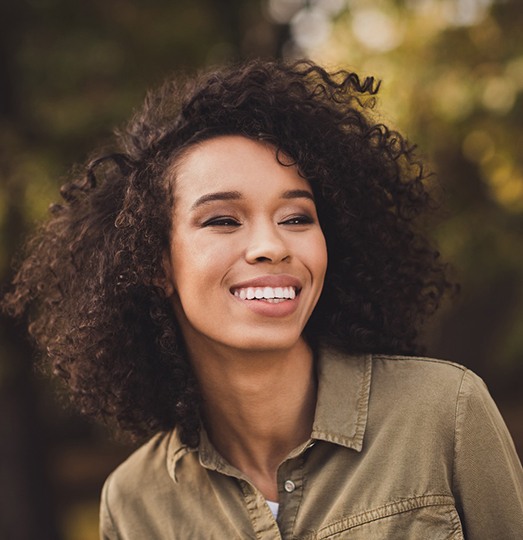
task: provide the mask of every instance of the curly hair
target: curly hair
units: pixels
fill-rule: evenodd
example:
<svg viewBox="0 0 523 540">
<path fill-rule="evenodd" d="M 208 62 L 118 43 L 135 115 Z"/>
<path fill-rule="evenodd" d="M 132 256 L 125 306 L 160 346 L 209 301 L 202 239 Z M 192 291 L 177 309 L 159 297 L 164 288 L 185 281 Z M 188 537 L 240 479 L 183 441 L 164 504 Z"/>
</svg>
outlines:
<svg viewBox="0 0 523 540">
<path fill-rule="evenodd" d="M 170 301 L 158 285 L 163 277 L 162 254 L 168 249 L 174 193 L 167 174 L 182 152 L 197 142 L 220 135 L 235 134 L 270 143 L 279 157 L 282 153 L 291 158 L 314 191 L 320 223 L 327 241 L 329 261 L 323 292 L 305 331 L 313 345 L 326 344 L 348 352 L 416 353 L 421 322 L 434 312 L 449 287 L 446 268 L 418 225 L 433 201 L 422 166 L 404 137 L 373 119 L 373 105 L 380 85 L 371 76 L 362 80 L 354 72 L 329 72 L 309 61 L 291 63 L 256 60 L 199 74 L 182 82 L 169 82 L 147 96 L 141 111 L 115 137 L 112 152 L 100 152 L 61 189 L 62 203 L 51 206 L 51 215 L 30 240 L 10 291 L 3 299 L 3 309 L 16 316 L 29 315 L 29 329 L 54 372 L 65 380 L 79 409 L 139 436 L 177 427 L 182 440 L 191 447 L 199 443 L 199 392 Z"/>
</svg>

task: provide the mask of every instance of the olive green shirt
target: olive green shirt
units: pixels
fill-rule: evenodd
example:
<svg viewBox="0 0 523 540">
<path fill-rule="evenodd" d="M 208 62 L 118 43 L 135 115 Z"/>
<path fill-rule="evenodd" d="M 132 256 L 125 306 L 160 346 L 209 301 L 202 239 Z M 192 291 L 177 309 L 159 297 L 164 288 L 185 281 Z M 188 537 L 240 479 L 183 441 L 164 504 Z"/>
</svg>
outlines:
<svg viewBox="0 0 523 540">
<path fill-rule="evenodd" d="M 208 540 L 285 539 L 410 540 L 431 539 L 523 539 L 523 473 L 511 437 L 483 382 L 469 370 L 452 363 L 429 359 L 371 355 L 350 357 L 329 351 L 318 358 L 318 399 L 311 439 L 293 451 L 278 468 L 279 513 L 276 521 L 262 495 L 241 472 L 230 465 L 217 453 L 203 431 L 199 448 L 191 450 L 180 443 L 175 432 L 160 434 L 140 448 L 108 478 L 103 490 L 101 510 L 101 534 L 104 539 L 118 540 L 203 539 Z"/>
</svg>

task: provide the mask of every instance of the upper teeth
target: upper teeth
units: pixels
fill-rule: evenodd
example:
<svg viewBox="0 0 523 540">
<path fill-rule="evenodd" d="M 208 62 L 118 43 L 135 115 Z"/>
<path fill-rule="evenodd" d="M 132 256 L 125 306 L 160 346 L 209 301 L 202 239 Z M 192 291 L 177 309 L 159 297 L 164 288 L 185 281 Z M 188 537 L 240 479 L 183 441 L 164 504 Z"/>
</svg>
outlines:
<svg viewBox="0 0 523 540">
<path fill-rule="evenodd" d="M 234 295 L 243 300 L 262 299 L 272 299 L 276 298 L 285 299 L 294 299 L 296 296 L 296 288 L 291 286 L 289 287 L 252 287 L 237 289 L 234 290 Z"/>
</svg>

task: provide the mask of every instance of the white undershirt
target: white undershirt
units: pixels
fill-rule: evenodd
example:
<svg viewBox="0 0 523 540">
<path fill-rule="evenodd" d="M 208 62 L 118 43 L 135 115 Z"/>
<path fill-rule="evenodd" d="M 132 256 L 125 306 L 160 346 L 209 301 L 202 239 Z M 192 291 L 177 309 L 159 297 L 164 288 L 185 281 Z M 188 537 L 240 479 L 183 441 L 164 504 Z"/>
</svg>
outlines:
<svg viewBox="0 0 523 540">
<path fill-rule="evenodd" d="M 266 501 L 266 502 L 270 509 L 275 519 L 277 518 L 279 506 L 279 503 L 267 500 Z"/>
</svg>

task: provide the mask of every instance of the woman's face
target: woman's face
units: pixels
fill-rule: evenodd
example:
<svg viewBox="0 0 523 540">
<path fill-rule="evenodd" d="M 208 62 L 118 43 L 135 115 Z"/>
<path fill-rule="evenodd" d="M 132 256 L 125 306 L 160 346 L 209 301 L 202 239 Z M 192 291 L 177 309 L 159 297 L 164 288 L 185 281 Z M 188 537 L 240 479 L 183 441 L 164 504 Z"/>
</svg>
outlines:
<svg viewBox="0 0 523 540">
<path fill-rule="evenodd" d="M 297 344 L 321 293 L 327 264 L 326 243 L 319 223 L 311 189 L 307 181 L 300 177 L 295 166 L 283 166 L 276 160 L 274 148 L 240 136 L 221 136 L 193 146 L 176 164 L 175 197 L 170 254 L 166 257 L 167 291 L 171 298 L 187 344 L 200 347 L 258 351 L 290 349 Z"/>
</svg>

